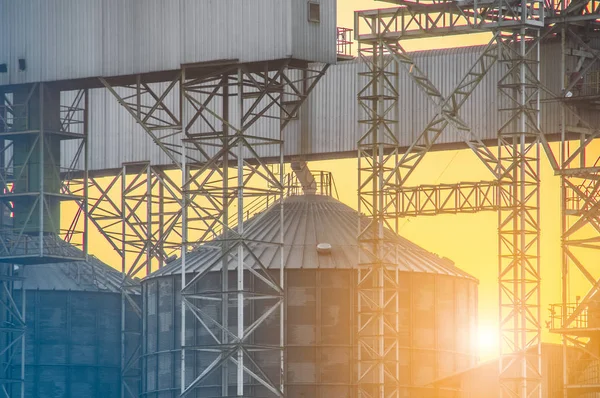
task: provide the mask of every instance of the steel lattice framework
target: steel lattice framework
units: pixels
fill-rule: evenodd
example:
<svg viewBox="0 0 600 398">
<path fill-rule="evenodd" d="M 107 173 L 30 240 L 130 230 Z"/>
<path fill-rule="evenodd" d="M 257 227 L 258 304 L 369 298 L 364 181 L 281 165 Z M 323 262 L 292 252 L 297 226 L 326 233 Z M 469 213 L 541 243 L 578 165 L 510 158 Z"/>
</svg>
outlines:
<svg viewBox="0 0 600 398">
<path fill-rule="evenodd" d="M 134 83 L 122 84 L 119 79 L 101 79 L 102 83 L 181 171 L 182 184 L 167 183 L 166 173 L 154 171 L 164 186 L 170 186 L 169 193 L 177 210 L 157 230 L 167 235 L 178 234 L 182 260 L 181 317 L 181 394 L 197 396 L 207 378 L 219 374 L 222 396 L 283 396 L 284 359 L 283 262 L 278 270 L 267 270 L 257 258 L 260 253 L 270 250 L 283 261 L 283 236 L 277 236 L 258 242 L 246 240 L 243 222 L 251 209 L 259 209 L 281 198 L 284 193 L 283 142 L 282 133 L 290 121 L 296 118 L 303 103 L 329 66 L 311 68 L 305 63 L 286 60 L 251 64 L 225 63 L 186 66 L 161 84 L 138 75 Z M 126 241 L 140 254 L 123 274 L 130 276 L 142 271 L 151 260 L 163 261 L 167 251 L 162 245 L 171 239 L 155 235 L 147 224 L 150 216 L 139 219 L 140 204 L 152 189 L 150 176 L 143 179 L 135 177 L 125 184 L 126 169 L 117 177 L 122 179 L 122 206 L 111 201 L 109 192 L 117 184 L 113 181 L 105 188 L 99 188 L 100 196 L 90 214 L 105 231 L 118 224 L 130 232 L 107 238 L 115 242 L 112 247 L 126 255 Z M 186 252 L 208 239 L 221 254 L 212 266 L 187 276 Z M 256 330 L 274 319 L 280 324 L 277 339 L 256 337 Z M 273 120 L 275 134 L 251 130 L 259 119 Z M 220 287 L 210 286 L 206 292 L 206 278 L 212 273 L 220 274 Z M 267 165 L 262 155 L 266 151 L 276 154 L 274 164 Z M 250 279 L 263 287 L 260 293 L 248 291 Z M 169 105 L 166 99 L 171 96 L 179 97 L 178 105 Z M 205 310 L 215 303 L 218 316 L 211 315 Z M 194 324 L 207 339 L 198 339 Z M 127 204 L 127 195 L 134 200 L 132 205 Z M 141 193 L 146 183 L 146 194 Z"/>
<path fill-rule="evenodd" d="M 87 138 L 88 92 L 84 90 L 65 92 L 60 85 L 39 83 L 4 87 L 0 92 L 0 253 L 0 342 L 0 394 L 7 397 L 25 397 L 26 297 L 19 269 L 27 264 L 69 262 L 86 259 L 87 252 Z M 61 206 L 70 203 L 78 209 L 67 229 L 61 224 Z M 72 145 L 75 149 L 73 157 L 65 158 L 60 156 L 59 145 Z"/>
<path fill-rule="evenodd" d="M 140 378 L 139 358 L 144 335 L 140 336 L 140 330 L 145 331 L 142 324 L 141 302 L 135 297 L 139 295 L 139 286 L 131 282 L 135 278 L 144 277 L 164 265 L 169 258 L 179 252 L 181 237 L 181 202 L 182 192 L 178 184 L 162 169 L 152 166 L 147 161 L 137 163 L 126 163 L 118 173 L 110 177 L 89 177 L 89 220 L 104 237 L 121 259 L 121 270 L 123 277 L 121 288 L 121 366 L 122 378 L 121 393 L 123 397 L 138 398 Z"/>
<path fill-rule="evenodd" d="M 600 287 L 600 277 L 594 264 L 598 254 L 600 238 L 600 172 L 598 140 L 600 133 L 592 122 L 582 117 L 581 109 L 594 110 L 593 98 L 577 99 L 570 95 L 578 81 L 563 82 L 561 93 L 549 93 L 549 97 L 559 101 L 561 106 L 561 141 L 558 150 L 550 153 L 556 174 L 561 178 L 561 198 L 562 298 L 559 304 L 552 305 L 550 327 L 551 331 L 561 334 L 564 346 L 563 355 L 564 398 L 572 398 L 600 392 L 600 382 L 596 379 L 585 378 L 585 372 L 598 361 L 598 355 L 593 348 L 594 341 L 590 340 L 597 336 L 600 329 L 591 321 L 596 296 Z M 563 26 L 561 30 L 562 57 L 560 67 L 562 73 L 566 75 L 566 66 L 569 58 L 584 53 L 588 56 L 579 59 L 578 66 L 583 77 L 593 66 L 598 66 L 600 53 L 588 45 L 574 27 Z M 579 47 L 579 52 L 570 50 L 567 46 L 567 40 Z M 569 119 L 575 121 L 574 125 L 567 124 Z M 574 346 L 580 350 L 570 350 Z"/>
<path fill-rule="evenodd" d="M 585 1 L 546 3 L 540 1 L 432 2 L 393 0 L 397 8 L 356 12 L 355 29 L 360 55 L 366 66 L 364 89 L 359 93 L 359 102 L 366 116 L 361 122 L 368 125 L 367 133 L 359 140 L 359 205 L 372 219 L 371 225 L 360 232 L 359 239 L 362 251 L 370 254 L 369 259 L 362 262 L 366 273 L 379 272 L 379 281 L 359 287 L 359 310 L 366 321 L 359 323 L 359 391 L 361 396 L 397 397 L 403 386 L 397 369 L 399 358 L 393 342 L 385 334 L 394 335 L 393 317 L 383 271 L 390 252 L 384 239 L 383 228 L 392 228 L 395 217 L 493 210 L 498 211 L 501 350 L 500 369 L 501 397 L 524 397 L 541 396 L 541 357 L 539 164 L 541 147 L 547 153 L 553 168 L 563 176 L 563 266 L 566 282 L 569 264 L 574 264 L 594 286 L 583 302 L 574 307 L 566 305 L 566 292 L 561 306 L 563 327 L 577 319 L 599 285 L 574 254 L 575 248 L 593 250 L 596 203 L 595 166 L 566 171 L 575 158 L 583 159 L 597 133 L 591 128 L 586 129 L 575 151 L 567 143 L 567 133 L 562 135 L 562 163 L 558 162 L 539 125 L 542 92 L 547 100 L 565 99 L 577 82 L 573 81 L 559 94 L 552 93 L 540 83 L 539 45 L 543 38 L 556 34 L 557 27 L 570 31 L 570 24 L 598 20 L 598 3 Z M 492 40 L 461 83 L 446 99 L 402 48 L 401 41 L 406 39 L 487 31 L 493 34 Z M 494 175 L 496 181 L 482 185 L 465 183 L 441 186 L 407 187 L 405 181 L 449 124 L 462 133 L 466 143 Z M 497 156 L 485 146 L 460 118 L 459 109 L 496 61 L 502 69 L 502 77 L 498 80 L 499 109 L 504 121 L 498 132 Z M 405 153 L 399 154 L 396 109 L 400 89 L 395 78 L 402 66 L 440 111 Z M 592 54 L 592 62 L 596 62 L 599 53 L 578 39 L 585 50 Z M 590 235 L 583 239 L 572 239 L 584 230 Z M 369 323 L 375 332 L 363 333 Z M 589 61 L 582 69 L 582 74 L 591 68 Z M 565 391 L 569 390 L 569 380 L 565 379 Z M 566 50 L 563 42 L 563 58 Z"/>
<path fill-rule="evenodd" d="M 245 210 L 258 202 L 282 200 L 284 193 L 283 132 L 328 67 L 314 70 L 285 60 L 279 63 L 252 65 L 225 65 L 217 71 L 206 68 L 202 70 L 184 70 L 182 82 L 182 97 L 194 109 L 183 129 L 186 137 L 183 160 L 184 214 L 182 262 L 182 372 L 181 377 L 182 397 L 197 390 L 213 372 L 221 377 L 221 396 L 284 396 L 284 319 L 283 216 L 280 212 L 280 233 L 260 241 L 249 240 L 244 226 Z M 213 263 L 188 278 L 185 253 L 191 242 L 193 233 L 200 242 L 217 235 L 211 244 L 220 254 Z M 278 133 L 274 137 L 252 129 L 255 121 L 271 117 Z M 279 334 L 268 339 L 256 333 L 267 322 L 279 322 Z M 279 269 L 269 271 L 259 258 L 267 251 L 280 260 Z M 268 166 L 259 153 L 271 147 L 278 156 L 278 161 Z M 193 324 L 200 324 L 207 337 L 203 340 L 188 332 Z M 209 275 L 220 272 L 221 288 L 206 285 Z M 211 302 L 216 302 L 218 317 L 211 316 L 207 309 Z M 202 206 L 189 206 L 195 199 L 199 199 Z"/>
</svg>

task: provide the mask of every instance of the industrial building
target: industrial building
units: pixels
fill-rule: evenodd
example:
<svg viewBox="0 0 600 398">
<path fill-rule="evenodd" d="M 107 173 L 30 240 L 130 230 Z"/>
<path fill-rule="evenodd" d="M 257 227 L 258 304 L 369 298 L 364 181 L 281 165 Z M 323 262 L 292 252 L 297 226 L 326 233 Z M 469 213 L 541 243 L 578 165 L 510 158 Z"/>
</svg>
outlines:
<svg viewBox="0 0 600 398">
<path fill-rule="evenodd" d="M 11 398 L 40 397 L 308 397 L 407 398 L 477 396 L 485 380 L 495 380 L 491 394 L 506 398 L 589 398 L 600 394 L 597 305 L 600 276 L 595 266 L 600 242 L 600 152 L 597 148 L 600 94 L 600 4 L 595 0 L 489 0 L 475 1 L 383 0 L 387 8 L 355 11 L 353 29 L 337 27 L 337 0 L 19 0 L 0 0 L 0 396 Z M 477 281 L 451 263 L 399 237 L 398 218 L 482 212 L 498 213 L 498 287 L 500 354 L 497 364 L 477 366 L 472 342 L 477 318 Z M 561 289 L 548 313 L 541 303 L 542 278 L 540 163 L 545 157 L 561 184 L 560 215 Z M 413 185 L 412 175 L 430 151 L 467 148 L 489 173 L 488 181 L 457 181 L 450 184 Z M 357 212 L 335 200 L 331 174 L 310 172 L 309 160 L 357 157 Z M 486 45 L 408 53 L 406 41 L 474 34 L 488 38 Z M 95 227 L 118 260 L 108 266 L 91 256 L 94 246 L 87 233 Z M 544 326 L 561 337 L 560 372 L 556 372 L 556 348 L 541 344 Z"/>
<path fill-rule="evenodd" d="M 359 216 L 357 212 L 329 195 L 293 195 L 247 220 L 244 225 L 250 239 L 259 240 L 280 234 L 277 218 L 282 206 L 285 219 L 284 229 L 285 277 L 285 315 L 286 397 L 353 397 L 357 394 L 354 382 L 357 373 L 356 326 L 358 317 L 355 290 L 359 249 L 355 231 Z M 400 328 L 397 336 L 399 347 L 407 361 L 400 365 L 404 394 L 413 397 L 431 397 L 434 391 L 427 385 L 437 379 L 474 366 L 476 358 L 477 280 L 459 269 L 449 260 L 431 253 L 388 230 L 388 237 L 397 247 L 399 261 L 393 265 L 393 272 L 399 273 L 398 298 Z M 181 263 L 177 259 L 143 280 L 144 316 L 143 374 L 142 393 L 149 397 L 177 397 L 180 390 L 179 367 L 180 309 L 177 305 L 181 281 Z M 189 278 L 210 270 L 195 292 L 204 316 L 193 323 L 194 346 L 197 350 L 195 363 L 209 363 L 214 359 L 212 335 L 220 331 L 209 319 L 219 319 L 221 307 L 214 299 L 222 282 L 221 236 L 190 251 L 187 257 Z M 255 330 L 251 337 L 252 344 L 258 347 L 268 338 L 279 333 L 279 319 L 275 317 Z M 195 397 L 215 396 L 219 394 L 223 375 L 216 370 L 195 392 Z M 265 375 L 273 379 L 279 372 L 275 358 L 279 354 L 260 351 L 251 356 L 269 372 Z M 247 303 L 245 327 L 252 325 L 268 305 L 268 299 Z M 278 271 L 276 250 L 267 249 L 256 255 L 275 279 Z M 245 289 L 256 294 L 264 290 L 263 280 L 246 270 Z M 248 395 L 264 395 L 251 390 L 261 386 L 248 382 Z M 236 267 L 228 267 L 230 283 L 235 280 Z M 230 318 L 229 328 L 237 328 L 236 318 Z M 259 262 L 247 257 L 252 267 L 259 268 Z M 235 312 L 235 303 L 230 303 L 230 311 Z"/>
</svg>

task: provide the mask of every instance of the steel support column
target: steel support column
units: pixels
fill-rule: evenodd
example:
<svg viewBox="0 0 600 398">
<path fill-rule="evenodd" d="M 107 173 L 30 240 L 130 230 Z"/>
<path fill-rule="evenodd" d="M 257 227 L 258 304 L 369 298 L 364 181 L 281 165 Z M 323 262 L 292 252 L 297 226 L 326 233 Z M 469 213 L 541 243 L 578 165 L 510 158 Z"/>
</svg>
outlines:
<svg viewBox="0 0 600 398">
<path fill-rule="evenodd" d="M 600 241 L 600 154 L 599 143 L 600 131 L 585 119 L 591 115 L 589 107 L 576 108 L 584 104 L 572 96 L 574 81 L 569 82 L 563 81 L 561 93 L 549 93 L 553 98 L 561 101 L 561 138 L 555 171 L 561 178 L 561 213 L 562 291 L 561 302 L 551 306 L 550 331 L 561 334 L 563 345 L 563 398 L 572 398 L 600 394 L 600 380 L 595 372 L 591 373 L 596 377 L 590 377 L 590 370 L 596 368 L 600 362 L 598 351 L 598 338 L 600 334 L 600 326 L 594 320 L 594 312 L 597 305 L 600 277 L 596 266 Z M 594 56 L 588 64 L 582 61 L 583 70 L 588 70 L 599 62 L 598 52 L 589 46 L 575 27 L 564 26 L 561 32 L 561 74 L 565 77 L 568 57 L 573 55 L 572 46 L 576 45 Z M 576 125 L 570 127 L 569 120 Z"/>
<path fill-rule="evenodd" d="M 181 191 L 178 184 L 162 169 L 151 166 L 149 162 L 124 163 L 121 171 L 112 177 L 90 178 L 90 195 L 89 220 L 97 229 L 121 258 L 122 283 L 121 352 L 121 392 L 123 397 L 135 398 L 139 396 L 140 380 L 139 356 L 141 352 L 140 339 L 141 312 L 139 296 L 139 288 L 132 283 L 133 278 L 143 278 L 164 265 L 166 261 L 180 250 L 181 218 Z"/>
<path fill-rule="evenodd" d="M 16 263 L 32 263 L 77 260 L 85 259 L 86 249 L 86 221 L 70 223 L 67 229 L 61 225 L 61 206 L 69 202 L 78 204 L 84 212 L 87 204 L 87 91 L 61 92 L 59 85 L 38 84 L 15 86 L 0 94 L 0 154 L 4 162 L 0 167 L 0 203 L 13 214 L 13 222 L 2 226 L 0 244 L 0 261 Z M 70 158 L 66 158 L 61 150 L 61 145 L 69 145 L 74 149 Z"/>
<path fill-rule="evenodd" d="M 22 279 L 17 274 L 15 265 L 0 263 L 0 396 L 8 398 L 25 398 L 25 344 L 26 322 L 25 315 L 26 311 L 24 291 L 22 287 Z M 21 293 L 18 300 L 14 293 L 18 288 Z"/>
<path fill-rule="evenodd" d="M 283 132 L 288 123 L 295 118 L 302 104 L 327 68 L 315 70 L 288 60 L 270 63 L 187 66 L 182 73 L 181 90 L 185 140 L 182 161 L 183 206 L 182 255 L 181 396 L 193 396 L 280 397 L 284 396 L 284 355 L 285 333 L 284 327 L 283 208 L 281 204 L 277 236 L 267 236 L 260 242 L 247 239 L 246 209 L 282 199 L 284 193 Z M 203 242 L 210 239 L 211 243 L 196 250 L 215 250 L 214 261 L 204 269 L 197 269 L 187 262 L 186 252 L 194 247 L 193 242 Z M 268 269 L 264 260 L 273 258 L 280 264 L 276 269 Z M 279 333 L 266 333 L 266 323 L 279 325 Z M 265 164 L 265 157 L 276 159 L 273 164 Z M 260 131 L 255 127 L 258 120 L 262 120 Z"/>
<path fill-rule="evenodd" d="M 399 43 L 403 35 L 397 23 L 403 9 L 392 12 L 385 10 L 378 12 L 357 12 L 355 30 L 359 45 L 359 55 L 367 70 L 360 73 L 365 82 L 358 99 L 365 116 L 359 123 L 365 124 L 367 132 L 359 139 L 359 211 L 370 217 L 370 223 L 359 227 L 358 323 L 359 359 L 358 379 L 359 397 L 394 397 L 406 394 L 412 381 L 400 374 L 399 343 L 396 338 L 398 327 L 396 281 L 393 270 L 397 268 L 396 250 L 385 240 L 385 229 L 397 230 L 398 216 L 403 212 L 404 198 L 401 192 L 409 176 L 449 125 L 462 134 L 467 144 L 492 172 L 496 173 L 498 161 L 495 156 L 460 117 L 459 110 L 498 59 L 492 40 L 450 95 L 445 97 L 420 69 Z M 397 109 L 400 92 L 397 77 L 402 68 L 434 104 L 440 110 L 404 154 L 399 153 L 401 135 L 397 128 L 398 120 Z"/>
<path fill-rule="evenodd" d="M 498 83 L 500 113 L 505 116 L 503 124 L 498 133 L 498 157 L 501 165 L 498 176 L 500 209 L 498 213 L 499 249 L 500 351 L 500 375 L 501 397 L 542 397 L 541 372 L 541 323 L 540 290 L 539 165 L 541 132 L 539 128 L 540 87 L 539 80 L 539 31 L 523 26 L 518 30 L 500 34 L 498 38 L 498 49 L 504 68 L 504 75 Z M 535 11 L 541 4 L 531 3 L 529 7 Z"/>
</svg>

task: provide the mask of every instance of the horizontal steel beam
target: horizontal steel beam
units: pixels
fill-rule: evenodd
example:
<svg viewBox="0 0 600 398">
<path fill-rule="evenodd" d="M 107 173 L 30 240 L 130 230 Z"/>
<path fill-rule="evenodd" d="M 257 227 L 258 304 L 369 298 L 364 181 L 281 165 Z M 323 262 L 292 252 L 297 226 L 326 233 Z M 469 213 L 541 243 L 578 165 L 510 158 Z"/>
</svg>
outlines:
<svg viewBox="0 0 600 398">
<path fill-rule="evenodd" d="M 397 201 L 397 206 L 389 206 L 390 209 L 398 209 L 390 212 L 389 216 L 398 217 L 431 216 L 441 214 L 474 213 L 484 211 L 495 211 L 499 209 L 498 181 L 481 181 L 479 182 L 462 182 L 455 184 L 423 185 L 412 187 L 399 187 L 389 192 L 390 199 Z"/>
</svg>

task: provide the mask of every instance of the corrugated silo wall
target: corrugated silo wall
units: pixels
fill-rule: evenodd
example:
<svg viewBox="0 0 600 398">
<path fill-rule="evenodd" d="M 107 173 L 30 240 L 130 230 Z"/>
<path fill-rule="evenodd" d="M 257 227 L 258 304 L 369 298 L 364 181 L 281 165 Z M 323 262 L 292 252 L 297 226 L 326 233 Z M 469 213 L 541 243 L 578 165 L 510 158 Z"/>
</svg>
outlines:
<svg viewBox="0 0 600 398">
<path fill-rule="evenodd" d="M 48 398 L 121 398 L 121 294 L 77 291 L 60 291 L 26 290 L 26 308 L 25 397 Z M 129 355 L 135 348 L 139 335 L 129 334 L 126 346 Z M 19 374 L 21 350 L 19 345 L 13 370 L 15 376 Z M 140 320 L 130 310 L 127 314 L 129 325 L 133 325 Z M 21 292 L 16 293 L 16 303 L 21 304 Z"/>
<path fill-rule="evenodd" d="M 352 271 L 336 269 L 286 270 L 286 391 L 289 398 L 311 397 L 326 398 L 355 396 L 357 352 L 356 334 L 357 326 L 355 275 Z M 401 274 L 399 290 L 400 298 L 399 315 L 403 326 L 399 335 L 402 361 L 400 371 L 407 398 L 430 398 L 432 392 L 426 385 L 434 380 L 474 365 L 474 340 L 477 318 L 477 285 L 475 281 L 451 276 L 413 272 Z M 179 304 L 180 276 L 152 277 L 143 283 L 144 318 L 143 371 L 142 390 L 146 397 L 153 398 L 179 397 L 180 373 L 180 332 L 181 310 Z M 271 319 L 268 324 L 255 332 L 254 343 L 278 341 L 278 319 Z M 197 398 L 219 393 L 220 374 L 214 373 L 190 396 Z M 188 331 L 187 336 L 195 336 L 195 344 L 211 344 L 208 334 L 197 321 L 195 328 Z M 220 274 L 216 273 L 206 280 L 206 286 L 219 286 Z M 277 374 L 276 364 L 262 363 L 269 373 Z M 203 309 L 214 316 L 220 314 L 217 305 Z M 260 313 L 259 309 L 248 306 L 247 314 Z M 200 356 L 195 361 L 206 365 L 207 361 Z M 200 373 L 189 364 L 188 373 Z M 248 274 L 248 288 L 254 284 Z"/>
</svg>

